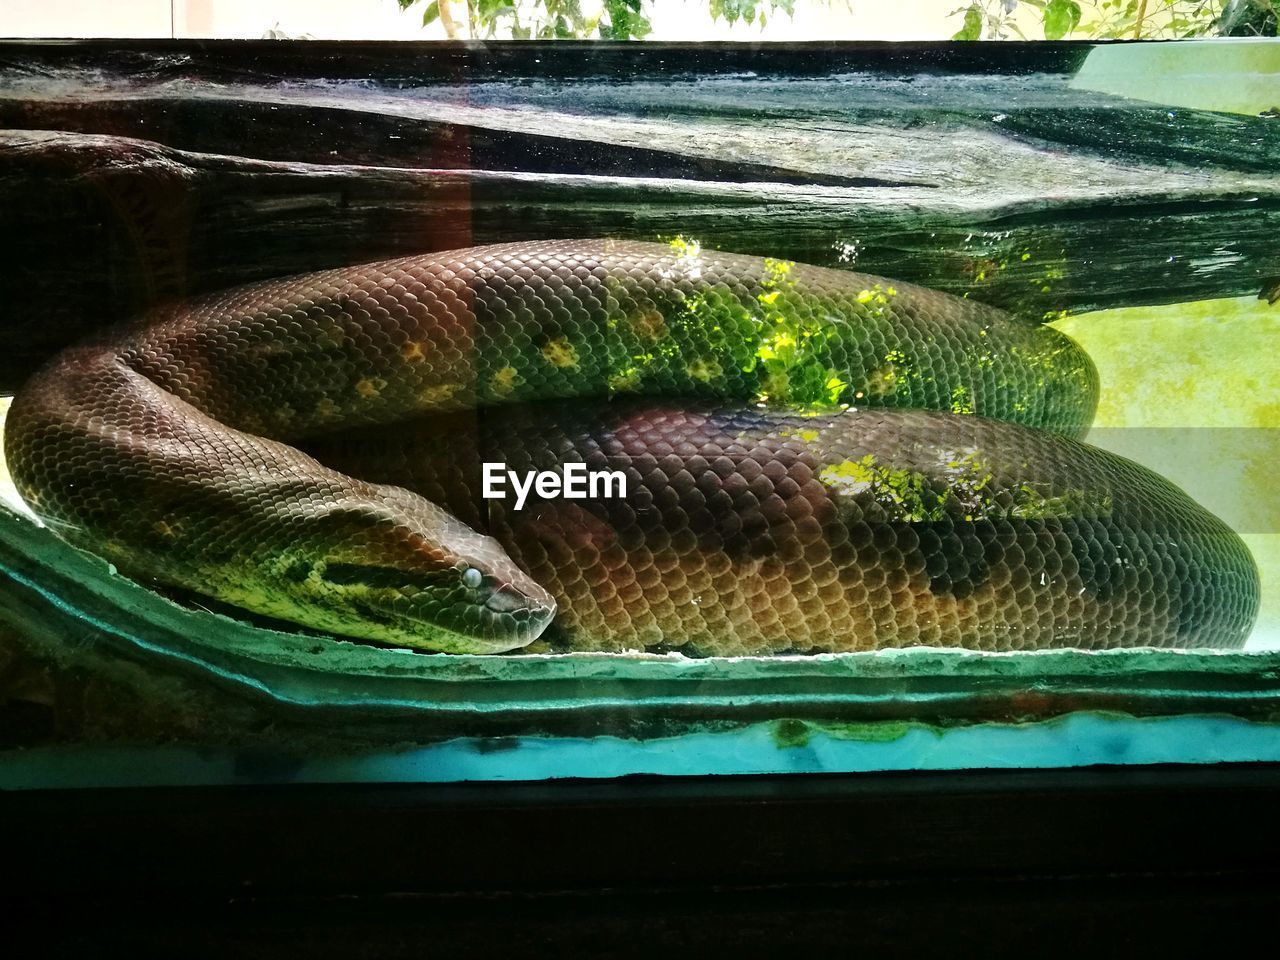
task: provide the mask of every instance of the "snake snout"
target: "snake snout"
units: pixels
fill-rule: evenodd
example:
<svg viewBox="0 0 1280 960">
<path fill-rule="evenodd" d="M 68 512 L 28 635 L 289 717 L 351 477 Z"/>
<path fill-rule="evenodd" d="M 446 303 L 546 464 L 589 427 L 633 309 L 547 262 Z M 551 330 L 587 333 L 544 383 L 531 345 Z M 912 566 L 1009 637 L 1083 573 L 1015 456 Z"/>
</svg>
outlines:
<svg viewBox="0 0 1280 960">
<path fill-rule="evenodd" d="M 312 506 L 298 512 L 310 529 L 311 554 L 291 563 L 279 579 L 299 598 L 296 619 L 352 636 L 452 653 L 496 653 L 524 647 L 542 633 L 557 612 L 552 596 L 518 566 L 496 540 L 473 529 L 443 509 L 398 487 L 367 485 L 358 498 Z M 296 546 L 285 552 L 297 556 Z"/>
<path fill-rule="evenodd" d="M 475 584 L 469 598 L 478 608 L 477 613 L 482 630 L 505 634 L 510 633 L 520 641 L 517 645 L 522 646 L 535 639 L 548 626 L 556 611 L 555 601 L 547 591 L 516 567 L 504 553 L 500 553 L 500 570 L 485 574 L 477 567 L 469 567 L 463 574 L 464 585 L 472 577 Z"/>
</svg>

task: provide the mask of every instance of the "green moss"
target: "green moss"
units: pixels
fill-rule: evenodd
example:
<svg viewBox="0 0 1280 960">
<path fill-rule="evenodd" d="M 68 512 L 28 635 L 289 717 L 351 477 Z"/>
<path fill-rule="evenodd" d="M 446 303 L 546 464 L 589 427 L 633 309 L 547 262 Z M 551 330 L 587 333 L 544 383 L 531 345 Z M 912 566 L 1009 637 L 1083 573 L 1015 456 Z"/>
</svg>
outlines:
<svg viewBox="0 0 1280 960">
<path fill-rule="evenodd" d="M 838 740 L 870 742 L 891 742 L 902 738 L 913 730 L 925 730 L 940 736 L 942 731 L 934 726 L 917 722 L 889 721 L 885 722 L 844 723 L 824 723 L 815 725 L 824 734 Z"/>
<path fill-rule="evenodd" d="M 816 733 L 836 740 L 875 743 L 894 742 L 914 730 L 926 730 L 941 736 L 941 730 L 925 723 L 900 721 L 847 723 L 785 719 L 773 724 L 772 733 L 773 740 L 778 749 L 807 747 Z"/>
<path fill-rule="evenodd" d="M 701 242 L 694 238 L 687 238 L 682 235 L 677 235 L 667 242 L 669 247 L 678 258 L 687 258 L 691 259 L 700 256 L 701 250 Z"/>
<path fill-rule="evenodd" d="M 1081 489 L 1043 490 L 1033 483 L 1023 483 L 1013 490 L 1011 499 L 1000 496 L 991 487 L 994 476 L 984 461 L 976 454 L 970 453 L 946 463 L 944 475 L 933 477 L 921 472 L 880 464 L 872 454 L 856 461 L 846 460 L 826 466 L 818 473 L 821 481 L 845 496 L 866 497 L 880 506 L 891 519 L 904 522 L 930 522 L 1006 518 L 1039 520 L 1072 517 L 1106 517 L 1112 508 L 1111 497 Z"/>
<path fill-rule="evenodd" d="M 811 735 L 810 725 L 805 721 L 794 719 L 784 719 L 773 723 L 771 731 L 773 740 L 776 747 L 782 749 L 800 748 L 808 745 Z"/>
<path fill-rule="evenodd" d="M 947 517 L 946 506 L 950 491 L 939 494 L 932 489 L 929 477 L 923 473 L 879 464 L 874 455 L 870 454 L 857 461 L 847 460 L 827 466 L 819 472 L 819 478 L 823 483 L 847 496 L 868 496 L 894 519 L 910 522 L 940 521 Z"/>
<path fill-rule="evenodd" d="M 1031 484 L 1023 483 L 1014 490 L 1014 501 L 1008 512 L 1008 516 L 1019 519 L 1038 520 L 1076 518 L 1104 518 L 1110 515 L 1113 504 L 1110 496 L 1077 489 L 1054 495 L 1043 494 Z"/>
<path fill-rule="evenodd" d="M 974 414 L 974 406 L 970 390 L 963 385 L 958 385 L 952 390 L 951 405 L 951 412 L 958 414 Z"/>
</svg>

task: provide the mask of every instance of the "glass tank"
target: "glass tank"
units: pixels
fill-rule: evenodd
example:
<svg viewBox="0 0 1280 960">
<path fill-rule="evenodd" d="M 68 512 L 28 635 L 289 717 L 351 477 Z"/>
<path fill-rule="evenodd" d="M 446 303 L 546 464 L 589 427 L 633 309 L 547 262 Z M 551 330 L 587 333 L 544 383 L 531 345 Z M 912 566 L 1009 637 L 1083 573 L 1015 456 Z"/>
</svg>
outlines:
<svg viewBox="0 0 1280 960">
<path fill-rule="evenodd" d="M 8 42 L 0 46 L 0 223 L 10 242 L 0 285 L 5 464 L 0 506 L 0 787 L 195 783 L 484 780 L 1280 760 L 1280 543 L 1273 466 L 1280 453 L 1280 395 L 1270 348 L 1280 331 L 1280 44 L 1234 39 L 1172 44 L 771 44 Z"/>
</svg>

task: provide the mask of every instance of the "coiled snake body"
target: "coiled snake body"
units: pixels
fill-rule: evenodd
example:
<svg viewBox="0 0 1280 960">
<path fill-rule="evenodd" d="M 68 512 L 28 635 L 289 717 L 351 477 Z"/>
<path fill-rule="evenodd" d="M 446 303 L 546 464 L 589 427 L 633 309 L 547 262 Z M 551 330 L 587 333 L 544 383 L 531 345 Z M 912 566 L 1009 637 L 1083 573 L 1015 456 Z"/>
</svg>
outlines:
<svg viewBox="0 0 1280 960">
<path fill-rule="evenodd" d="M 593 241 L 511 243 L 376 263 L 256 284 L 171 308 L 60 354 L 18 395 L 6 429 L 6 451 L 21 494 L 56 530 L 134 574 L 190 588 L 260 613 L 351 636 L 442 651 L 502 652 L 544 637 L 556 648 L 672 647 L 703 655 L 847 650 L 922 643 L 990 649 L 1129 645 L 1240 646 L 1257 611 L 1257 570 L 1238 536 L 1166 481 L 1141 467 L 1078 442 L 1096 406 L 1097 378 L 1085 353 L 1060 333 L 970 301 L 876 277 L 676 245 Z M 533 498 L 526 506 L 480 497 L 480 463 L 549 471 L 574 462 L 627 475 L 627 497 Z"/>
</svg>

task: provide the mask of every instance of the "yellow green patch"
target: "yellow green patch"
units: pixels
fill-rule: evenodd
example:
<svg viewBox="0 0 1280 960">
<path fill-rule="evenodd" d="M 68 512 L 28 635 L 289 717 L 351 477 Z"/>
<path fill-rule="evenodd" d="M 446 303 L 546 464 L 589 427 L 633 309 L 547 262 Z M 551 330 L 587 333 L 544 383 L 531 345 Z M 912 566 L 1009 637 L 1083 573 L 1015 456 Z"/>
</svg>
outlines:
<svg viewBox="0 0 1280 960">
<path fill-rule="evenodd" d="M 622 393 L 633 392 L 639 389 L 641 381 L 640 372 L 636 367 L 612 373 L 608 380 L 608 387 L 611 393 Z"/>
<path fill-rule="evenodd" d="M 443 404 L 454 396 L 459 388 L 459 384 L 434 384 L 423 387 L 418 395 L 421 402 L 426 405 L 433 406 Z"/>
<path fill-rule="evenodd" d="M 682 235 L 678 235 L 669 241 L 669 247 L 678 258 L 689 259 L 700 256 L 701 250 L 701 244 L 697 239 L 687 238 Z"/>
<path fill-rule="evenodd" d="M 387 386 L 387 380 L 380 378 L 363 378 L 355 384 L 355 391 L 361 396 L 366 399 L 374 399 L 381 395 L 382 390 Z"/>
<path fill-rule="evenodd" d="M 639 311 L 630 318 L 632 328 L 635 334 L 643 339 L 656 340 L 665 335 L 667 327 L 665 317 L 657 309 Z"/>
<path fill-rule="evenodd" d="M 548 342 L 542 349 L 542 356 L 553 366 L 563 369 L 570 369 L 578 367 L 579 357 L 576 349 L 564 336 Z"/>
<path fill-rule="evenodd" d="M 693 361 L 687 365 L 686 371 L 690 378 L 703 383 L 709 383 L 717 381 L 723 377 L 723 369 L 719 363 L 712 359 L 700 358 Z"/>
<path fill-rule="evenodd" d="M 514 367 L 508 365 L 494 373 L 490 380 L 489 388 L 492 394 L 502 396 L 507 395 L 514 391 L 520 379 L 518 373 Z"/>
</svg>

